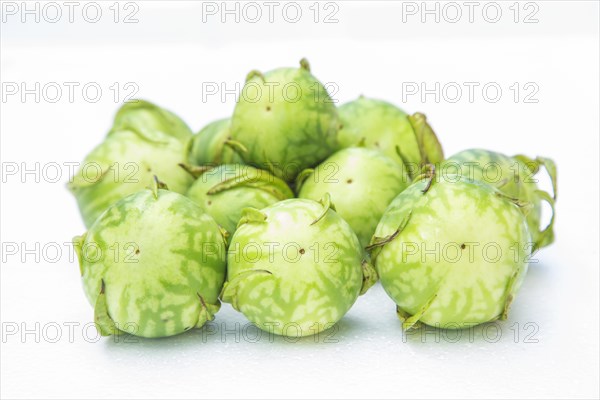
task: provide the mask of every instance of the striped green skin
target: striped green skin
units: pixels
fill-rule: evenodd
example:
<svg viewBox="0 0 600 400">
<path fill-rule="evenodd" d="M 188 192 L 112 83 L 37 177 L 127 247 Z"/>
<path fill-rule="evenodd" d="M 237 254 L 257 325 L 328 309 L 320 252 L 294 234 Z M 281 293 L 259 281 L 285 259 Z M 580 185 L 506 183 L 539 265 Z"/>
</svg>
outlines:
<svg viewBox="0 0 600 400">
<path fill-rule="evenodd" d="M 361 96 L 356 100 L 346 103 L 339 107 L 339 112 L 341 127 L 338 133 L 338 140 L 340 148 L 352 147 L 362 142 L 366 147 L 380 150 L 389 157 L 395 160 L 411 163 L 410 167 L 415 169 L 424 162 L 436 163 L 443 160 L 443 151 L 433 132 L 423 138 L 422 149 L 428 160 L 423 160 L 420 148 L 419 141 L 409 117 L 404 111 L 390 103 Z M 396 146 L 402 155 L 402 160 L 397 154 Z"/>
<path fill-rule="evenodd" d="M 89 228 L 100 215 L 111 205 L 122 198 L 145 188 L 151 184 L 155 175 L 168 185 L 171 190 L 184 194 L 193 180 L 178 164 L 186 161 L 186 147 L 191 137 L 191 132 L 183 122 L 167 111 L 140 101 L 140 103 L 125 104 L 115 118 L 115 125 L 103 142 L 94 149 L 86 158 L 70 184 L 69 188 L 76 198 L 85 226 Z"/>
<path fill-rule="evenodd" d="M 229 139 L 230 133 L 230 118 L 226 118 L 214 121 L 204 127 L 193 137 L 190 151 L 189 162 L 195 165 L 207 166 L 212 165 L 214 166 L 224 164 L 243 164 L 243 159 L 231 148 L 224 143 Z"/>
<path fill-rule="evenodd" d="M 418 322 L 443 328 L 462 328 L 504 317 L 513 298 L 520 286 L 527 270 L 531 239 L 524 216 L 517 206 L 492 187 L 484 183 L 452 176 L 456 182 L 442 180 L 435 182 L 424 195 L 428 180 L 421 180 L 413 184 L 392 201 L 376 230 L 373 243 L 387 237 L 389 241 L 373 251 L 372 258 L 384 289 L 397 305 L 398 314 L 407 330 Z"/>
<path fill-rule="evenodd" d="M 105 287 L 106 306 L 109 316 L 120 330 L 142 337 L 164 337 L 181 333 L 205 322 L 200 316 L 203 312 L 203 302 L 209 310 L 216 312 L 219 305 L 218 296 L 225 278 L 225 244 L 218 225 L 192 201 L 181 195 L 160 189 L 156 198 L 152 190 L 145 190 L 126 197 L 113 205 L 96 221 L 85 235 L 75 240 L 85 292 L 91 304 L 96 308 L 103 280 Z"/>
<path fill-rule="evenodd" d="M 246 147 L 249 152 L 241 154 L 245 161 L 259 168 L 272 170 L 277 176 L 289 182 L 293 181 L 299 172 L 320 162 L 333 153 L 336 147 L 336 135 L 338 124 L 337 110 L 332 100 L 324 87 L 304 66 L 300 68 L 282 68 L 265 73 L 263 77 L 258 73 L 250 73 L 234 110 L 231 125 L 231 138 Z"/>
<path fill-rule="evenodd" d="M 320 203 L 304 199 L 289 199 L 260 210 L 267 219 L 255 218 L 245 223 L 243 218 L 231 241 L 228 252 L 227 282 L 221 297 L 223 301 L 229 302 L 252 322 L 264 330 L 287 336 L 305 336 L 317 333 L 328 328 L 341 319 L 354 303 L 360 292 L 363 278 L 361 264 L 363 252 L 355 235 L 347 223 L 331 209 L 326 211 Z M 325 216 L 317 222 L 312 224 L 325 210 Z"/>
<path fill-rule="evenodd" d="M 200 175 L 188 190 L 187 197 L 193 200 L 215 219 L 218 224 L 230 233 L 234 232 L 242 214 L 242 210 L 247 207 L 262 208 L 280 201 L 294 197 L 294 195 L 285 182 L 266 171 L 257 169 L 247 165 L 230 164 L 219 166 Z"/>
<path fill-rule="evenodd" d="M 327 193 L 331 194 L 331 199 L 336 208 L 336 212 L 349 224 L 357 235 L 362 247 L 367 246 L 381 217 L 391 201 L 410 184 L 410 179 L 405 173 L 404 169 L 396 162 L 377 150 L 356 147 L 341 150 L 335 153 L 317 167 L 304 181 L 299 191 L 298 197 L 310 199 L 317 201 Z"/>
<path fill-rule="evenodd" d="M 535 173 L 523 162 L 515 158 L 496 152 L 480 149 L 469 149 L 458 153 L 444 161 L 441 165 L 441 173 L 461 173 L 471 179 L 479 180 L 488 183 L 497 188 L 510 197 L 531 203 L 532 207 L 527 210 L 527 221 L 533 242 L 537 244 L 549 245 L 551 242 L 543 244 L 541 228 L 541 215 L 542 203 L 536 182 Z"/>
</svg>

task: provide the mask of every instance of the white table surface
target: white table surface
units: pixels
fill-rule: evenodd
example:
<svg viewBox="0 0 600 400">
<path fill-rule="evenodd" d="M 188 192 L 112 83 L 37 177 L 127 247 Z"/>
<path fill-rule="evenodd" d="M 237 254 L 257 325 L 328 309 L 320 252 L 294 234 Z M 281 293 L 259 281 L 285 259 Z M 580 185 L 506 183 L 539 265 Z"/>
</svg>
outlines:
<svg viewBox="0 0 600 400">
<path fill-rule="evenodd" d="M 2 25 L 1 79 L 3 83 L 96 82 L 104 91 L 98 103 L 87 102 L 78 90 L 72 103 L 65 97 L 55 103 L 12 96 L 2 100 L 0 121 L 2 169 L 59 163 L 65 175 L 55 183 L 3 174 L 1 197 L 1 241 L 29 248 L 62 248 L 62 256 L 9 255 L 3 251 L 1 274 L 1 394 L 3 398 L 33 398 L 360 397 L 493 398 L 516 397 L 598 397 L 599 353 L 598 197 L 599 108 L 598 5 L 594 2 L 538 2 L 540 23 L 529 26 L 511 23 L 401 24 L 394 5 L 339 2 L 339 23 L 330 26 L 284 23 L 266 24 L 202 23 L 198 5 L 183 1 L 169 8 L 163 3 L 139 2 L 139 23 L 128 27 L 120 24 L 21 23 L 12 19 Z M 242 331 L 241 338 L 224 331 L 246 326 L 244 317 L 225 304 L 211 327 L 217 332 L 196 331 L 164 340 L 96 340 L 94 328 L 84 329 L 93 319 L 92 311 L 83 294 L 77 265 L 64 244 L 84 230 L 74 199 L 66 189 L 66 162 L 78 162 L 102 139 L 118 106 L 108 88 L 114 83 L 134 82 L 139 88 L 138 95 L 175 111 L 196 131 L 211 120 L 229 115 L 235 104 L 234 96 L 202 98 L 203 83 L 224 83 L 231 89 L 250 70 L 292 65 L 306 55 L 317 77 L 340 88 L 334 97 L 342 103 L 362 94 L 401 103 L 402 83 L 495 82 L 504 90 L 499 102 L 486 102 L 477 91 L 475 101 L 447 102 L 410 96 L 402 107 L 411 112 L 425 111 L 449 155 L 465 148 L 482 147 L 508 153 L 551 156 L 558 164 L 559 180 L 555 244 L 539 253 L 507 320 L 453 342 L 453 332 L 404 337 L 391 302 L 378 284 L 357 302 L 330 337 L 306 338 L 294 343 L 282 338 L 253 340 L 256 330 Z M 514 82 L 538 84 L 537 103 L 514 102 L 509 88 Z"/>
</svg>

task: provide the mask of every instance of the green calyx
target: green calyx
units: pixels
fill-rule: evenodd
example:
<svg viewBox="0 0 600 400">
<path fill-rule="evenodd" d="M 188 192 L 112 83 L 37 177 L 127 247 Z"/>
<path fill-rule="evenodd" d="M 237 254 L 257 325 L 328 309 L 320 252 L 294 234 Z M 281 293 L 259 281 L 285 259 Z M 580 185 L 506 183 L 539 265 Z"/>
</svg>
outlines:
<svg viewBox="0 0 600 400">
<path fill-rule="evenodd" d="M 196 134 L 191 137 L 186 151 L 188 162 L 194 165 L 209 166 L 216 166 L 224 164 L 239 164 L 243 163 L 243 158 L 248 149 L 240 143 L 231 139 L 231 118 L 223 118 L 211 122 L 206 125 Z"/>
<path fill-rule="evenodd" d="M 438 298 L 439 287 L 437 292 L 430 297 L 418 311 L 412 315 L 403 310 L 398 305 L 396 308 L 397 316 L 401 321 L 403 330 L 407 331 L 411 329 L 418 329 L 422 325 L 420 321 L 421 317 L 428 311 L 434 301 Z M 506 291 L 506 299 L 501 314 L 493 319 L 503 320 L 507 320 L 509 310 L 515 297 L 516 288 L 516 284 L 521 271 L 517 269 L 514 273 L 509 281 L 508 280 Z"/>
<path fill-rule="evenodd" d="M 221 226 L 231 233 L 235 231 L 242 216 L 242 209 L 247 208 L 261 209 L 271 204 L 293 197 L 293 193 L 285 182 L 267 171 L 241 164 L 225 164 L 215 167 L 190 167 L 186 168 L 197 177 L 188 190 L 187 196 L 199 205 Z"/>
<path fill-rule="evenodd" d="M 206 322 L 214 320 L 215 314 L 220 310 L 221 304 L 217 299 L 216 304 L 211 304 L 207 303 L 203 297 L 199 294 L 197 294 L 200 302 L 201 306 L 200 312 L 198 317 L 198 321 L 195 326 L 197 328 L 201 328 Z"/>
<path fill-rule="evenodd" d="M 546 201 L 550 205 L 552 212 L 551 218 L 549 224 L 543 229 L 539 233 L 538 240 L 534 244 L 533 250 L 534 252 L 540 248 L 547 246 L 554 242 L 555 237 L 554 234 L 555 210 L 555 197 L 551 197 L 548 193 L 544 191 L 539 190 L 535 192 L 541 200 Z"/>
<path fill-rule="evenodd" d="M 362 271 L 363 275 L 363 282 L 360 290 L 359 295 L 365 294 L 378 280 L 378 276 L 376 271 L 372 264 L 370 264 L 367 260 L 363 260 L 361 264 Z"/>
<path fill-rule="evenodd" d="M 115 323 L 109 315 L 106 301 L 105 286 L 104 280 L 101 280 L 101 287 L 100 292 L 96 301 L 94 308 L 94 322 L 97 329 L 99 333 L 103 336 L 109 336 L 119 334 L 119 331 Z"/>
<path fill-rule="evenodd" d="M 325 193 L 324 197 L 318 202 L 323 206 L 323 210 L 321 214 L 310 224 L 314 225 L 318 222 L 323 218 L 324 218 L 328 211 L 331 210 L 335 211 L 335 206 L 332 204 L 331 199 L 329 193 Z"/>
<path fill-rule="evenodd" d="M 95 163 L 100 165 L 101 169 L 101 173 L 93 177 L 83 177 L 83 175 L 78 174 L 73 177 L 71 181 L 67 183 L 67 188 L 72 194 L 77 195 L 78 192 L 86 188 L 91 187 L 100 182 L 104 180 L 111 170 L 111 166 Z"/>
<path fill-rule="evenodd" d="M 227 247 L 229 241 L 230 235 L 229 231 L 226 230 L 226 229 L 219 225 L 219 230 L 224 243 Z"/>
<path fill-rule="evenodd" d="M 108 312 L 105 289 L 105 284 L 104 280 L 101 280 L 101 288 L 94 309 L 94 322 L 97 329 L 101 336 L 107 336 L 123 334 L 123 331 L 119 330 L 116 324 L 110 316 Z M 201 328 L 206 322 L 214 320 L 214 316 L 220 309 L 221 303 L 217 300 L 216 304 L 207 303 L 203 297 L 199 294 L 197 294 L 200 304 L 200 311 L 198 316 L 198 320 L 195 326 L 197 328 Z"/>
<path fill-rule="evenodd" d="M 239 222 L 236 228 L 238 228 L 242 225 L 249 223 L 264 223 L 267 219 L 267 215 L 263 213 L 259 210 L 255 208 L 251 207 L 247 207 L 242 210 L 242 214 Z"/>
<path fill-rule="evenodd" d="M 526 217 L 529 213 L 533 208 L 533 204 L 530 202 L 517 198 L 511 197 L 505 194 L 501 191 L 495 188 L 494 189 L 496 190 L 495 194 L 499 197 L 504 199 L 512 203 L 521 209 L 521 211 Z"/>
<path fill-rule="evenodd" d="M 192 165 L 185 163 L 179 163 L 178 165 L 195 179 L 199 178 L 201 176 L 206 172 L 211 170 L 215 168 L 214 166 L 200 166 Z"/>
<path fill-rule="evenodd" d="M 255 78 L 259 78 L 261 81 L 265 82 L 265 77 L 263 73 L 257 70 L 251 70 L 246 76 L 245 82 L 249 82 L 251 80 Z"/>
<path fill-rule="evenodd" d="M 537 235 L 537 239 L 533 245 L 533 252 L 554 242 L 555 203 L 557 198 L 557 170 L 556 165 L 552 159 L 543 157 L 537 157 L 533 159 L 523 155 L 517 155 L 512 157 L 523 163 L 534 175 L 539 173 L 540 167 L 544 167 L 550 179 L 552 187 L 552 195 L 545 191 L 539 190 L 539 189 L 534 192 L 542 202 L 543 201 L 549 204 L 551 211 L 550 223 L 544 228 L 539 228 Z"/>
<path fill-rule="evenodd" d="M 78 263 L 80 271 L 80 275 L 83 276 L 84 273 L 83 268 L 83 263 L 84 259 L 83 248 L 87 234 L 87 232 L 79 236 L 75 236 L 72 240 L 74 250 L 78 259 Z"/>
<path fill-rule="evenodd" d="M 262 190 L 272 195 L 281 201 L 294 196 L 286 183 L 266 171 L 260 170 L 256 171 L 261 171 L 256 174 L 246 174 L 229 178 L 210 188 L 207 194 L 212 195 L 217 194 L 230 189 L 247 187 Z"/>
<path fill-rule="evenodd" d="M 248 152 L 248 150 L 246 146 L 245 146 L 241 143 L 237 141 L 229 139 L 228 139 L 224 142 L 224 146 L 226 146 L 231 149 L 240 156 Z"/>
<path fill-rule="evenodd" d="M 402 324 L 402 328 L 405 332 L 411 329 L 418 329 L 421 325 L 420 318 L 427 312 L 431 305 L 437 298 L 437 293 L 436 293 L 414 314 L 411 315 L 403 310 L 398 306 L 396 308 L 397 315 L 400 320 Z"/>
<path fill-rule="evenodd" d="M 315 169 L 313 168 L 308 168 L 300 172 L 296 178 L 294 186 L 297 193 L 299 193 L 302 186 L 306 180 L 310 175 L 314 173 Z"/>
<path fill-rule="evenodd" d="M 400 162 L 409 175 L 410 177 L 414 179 L 416 175 L 416 173 L 413 169 L 410 162 L 401 151 L 400 146 L 396 145 L 395 147 L 395 151 L 397 155 L 400 159 Z M 363 138 L 360 143 L 365 144 L 365 138 Z"/>
<path fill-rule="evenodd" d="M 502 320 L 506 320 L 508 317 L 508 313 L 516 294 L 516 284 L 518 280 L 519 275 L 521 271 L 517 270 L 512 276 L 507 285 L 506 292 L 506 298 L 502 313 L 498 318 L 498 319 Z"/>
<path fill-rule="evenodd" d="M 433 295 L 427 299 L 419 309 L 413 314 L 408 313 L 400 308 L 397 304 L 396 311 L 398 317 L 402 323 L 402 329 L 405 331 L 415 328 L 419 328 L 422 324 L 420 320 L 423 316 L 430 308 L 434 302 L 438 298 L 438 294 L 441 286 L 444 280 L 442 279 L 435 290 Z"/>
<path fill-rule="evenodd" d="M 421 165 L 439 162 L 444 159 L 443 150 L 436 134 L 428 123 L 425 115 L 417 112 L 407 117 L 413 129 L 418 146 L 421 158 Z"/>
<path fill-rule="evenodd" d="M 309 72 L 310 72 L 310 65 L 307 59 L 306 58 L 302 58 L 300 61 L 300 65 L 301 69 L 303 69 Z"/>
<path fill-rule="evenodd" d="M 426 186 L 422 189 L 422 193 L 425 194 L 428 192 L 436 177 L 436 169 L 434 164 L 426 164 L 422 166 L 422 170 L 421 174 L 414 178 L 414 183 L 423 180 L 427 180 Z"/>
<path fill-rule="evenodd" d="M 408 224 L 412 215 L 412 211 L 409 211 L 403 219 L 397 229 L 390 235 L 383 237 L 374 236 L 371 241 L 370 245 L 365 248 L 371 254 L 371 258 L 374 262 L 382 247 L 394 240 L 405 228 Z"/>
<path fill-rule="evenodd" d="M 267 270 L 258 269 L 256 270 L 249 270 L 238 274 L 230 280 L 225 283 L 219 297 L 223 301 L 231 304 L 233 308 L 239 311 L 238 296 L 238 292 L 243 284 L 247 283 L 251 280 L 257 277 L 262 276 L 272 276 L 271 272 Z"/>
<path fill-rule="evenodd" d="M 147 188 L 152 191 L 153 194 L 155 199 L 158 199 L 158 194 L 159 190 L 169 190 L 167 185 L 164 182 L 160 181 L 156 175 L 154 175 L 152 185 Z"/>
</svg>

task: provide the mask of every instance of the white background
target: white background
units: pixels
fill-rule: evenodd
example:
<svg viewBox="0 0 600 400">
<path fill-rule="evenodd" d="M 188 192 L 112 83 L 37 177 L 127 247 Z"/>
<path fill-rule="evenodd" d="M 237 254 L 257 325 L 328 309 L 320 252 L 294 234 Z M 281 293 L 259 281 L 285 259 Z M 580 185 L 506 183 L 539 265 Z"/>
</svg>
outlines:
<svg viewBox="0 0 600 400">
<path fill-rule="evenodd" d="M 469 23 L 466 6 L 459 2 L 464 16 L 456 24 L 430 16 L 404 14 L 401 2 L 338 2 L 337 23 L 323 24 L 324 4 L 317 24 L 309 3 L 302 3 L 303 18 L 297 23 L 286 22 L 278 8 L 271 24 L 264 18 L 256 24 L 204 14 L 201 2 L 136 2 L 138 24 L 114 23 L 110 3 L 102 3 L 104 17 L 96 24 L 84 21 L 79 7 L 71 24 L 66 14 L 56 23 L 15 15 L 3 14 L 1 33 L 1 81 L 28 85 L 71 82 L 99 84 L 104 92 L 96 104 L 84 99 L 79 89 L 70 103 L 67 90 L 55 104 L 47 96 L 4 95 L 0 104 L 2 176 L 1 213 L 2 266 L 1 271 L 1 396 L 7 398 L 370 397 L 539 397 L 599 397 L 598 197 L 599 105 L 598 2 L 536 1 L 538 23 L 523 23 L 523 17 L 534 9 L 521 3 L 519 22 L 514 22 L 513 2 L 499 2 L 503 15 L 498 23 L 487 22 L 482 15 L 483 1 Z M 358 301 L 327 342 L 325 335 L 293 343 L 264 335 L 254 344 L 251 331 L 225 334 L 221 328 L 244 327 L 245 319 L 225 304 L 212 326 L 218 332 L 197 331 L 164 340 L 136 340 L 133 344 L 106 338 L 96 341 L 94 329 L 82 329 L 94 316 L 81 287 L 77 265 L 64 243 L 84 231 L 74 199 L 66 189 L 69 168 L 64 167 L 59 183 L 31 175 L 6 175 L 11 166 L 33 168 L 51 163 L 79 162 L 103 138 L 122 99 L 115 102 L 110 85 L 134 82 L 139 88 L 138 95 L 178 113 L 195 131 L 212 120 L 230 115 L 236 97 L 205 96 L 206 83 L 224 84 L 231 90 L 251 70 L 295 65 L 302 56 L 309 58 L 315 76 L 338 87 L 334 97 L 342 103 L 363 94 L 395 102 L 410 112 L 425 111 L 449 155 L 466 148 L 481 147 L 509 153 L 551 156 L 558 164 L 559 180 L 555 244 L 539 253 L 514 304 L 509 320 L 461 337 L 455 344 L 453 332 L 403 337 L 392 303 L 378 285 Z M 472 103 L 466 93 L 454 104 L 446 97 L 407 95 L 402 86 L 412 82 L 430 87 L 455 82 L 497 83 L 504 93 L 494 104 L 477 89 Z M 61 258 L 54 260 L 55 252 L 8 255 L 4 247 L 12 242 L 23 248 L 63 248 Z M 524 103 L 525 90 L 515 102 L 510 85 L 537 84 L 536 103 Z M 67 324 L 76 324 L 70 337 Z"/>
</svg>

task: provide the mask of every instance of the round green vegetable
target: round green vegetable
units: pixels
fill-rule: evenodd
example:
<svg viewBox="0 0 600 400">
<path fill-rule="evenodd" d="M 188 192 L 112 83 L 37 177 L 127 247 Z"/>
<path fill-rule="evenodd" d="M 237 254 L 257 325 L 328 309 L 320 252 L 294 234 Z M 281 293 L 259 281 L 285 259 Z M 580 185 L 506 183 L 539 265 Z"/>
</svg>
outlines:
<svg viewBox="0 0 600 400">
<path fill-rule="evenodd" d="M 69 188 L 76 198 L 85 224 L 89 228 L 99 215 L 115 202 L 128 195 L 141 190 L 151 184 L 154 175 L 160 176 L 173 191 L 184 194 L 193 180 L 178 164 L 186 161 L 187 147 L 192 134 L 188 127 L 174 114 L 148 102 L 137 100 L 131 103 L 124 104 L 116 114 L 114 124 L 104 141 L 89 154 L 70 183 Z"/>
<path fill-rule="evenodd" d="M 242 210 L 247 207 L 262 208 L 280 201 L 294 197 L 293 193 L 284 181 L 266 171 L 257 169 L 247 165 L 233 164 L 219 166 L 215 168 L 186 168 L 197 178 L 187 192 L 187 196 L 196 202 L 210 215 L 214 218 L 216 222 L 230 233 L 234 232 L 242 214 Z"/>
<path fill-rule="evenodd" d="M 470 149 L 458 153 L 449 158 L 441 164 L 441 173 L 459 173 L 471 179 L 479 180 L 493 185 L 508 196 L 522 201 L 531 203 L 532 207 L 527 210 L 527 221 L 534 245 L 534 250 L 550 245 L 554 240 L 554 207 L 557 192 L 556 167 L 551 159 L 539 157 L 534 160 L 522 155 L 510 157 L 500 153 L 481 149 Z M 536 176 L 540 171 L 541 166 L 545 167 L 550 177 L 553 189 L 553 195 L 539 189 L 537 184 L 538 180 Z M 549 224 L 545 227 L 541 227 L 542 201 L 547 202 L 551 207 L 552 213 Z"/>
<path fill-rule="evenodd" d="M 243 164 L 243 159 L 238 153 L 246 150 L 235 142 L 230 139 L 230 117 L 212 122 L 207 125 L 194 136 L 190 148 L 189 162 L 194 165 L 205 166 L 215 166 L 223 164 Z"/>
<path fill-rule="evenodd" d="M 417 181 L 392 201 L 378 226 L 370 247 L 373 262 L 386 292 L 394 301 L 404 329 L 409 329 L 419 323 L 450 329 L 458 329 L 506 317 L 509 307 L 525 276 L 531 251 L 530 236 L 525 218 L 520 209 L 524 204 L 515 202 L 488 184 L 468 179 L 459 175 L 447 175 L 434 182 L 433 176 Z"/>
<path fill-rule="evenodd" d="M 235 108 L 231 123 L 231 136 L 233 140 L 242 144 L 248 151 L 241 154 L 245 161 L 259 168 L 271 170 L 279 177 L 289 182 L 293 180 L 300 171 L 313 166 L 330 155 L 336 149 L 336 135 L 338 124 L 337 110 L 325 87 L 310 73 L 308 62 L 302 59 L 300 68 L 281 68 L 262 74 L 257 71 L 250 72 Z"/>
<path fill-rule="evenodd" d="M 338 213 L 352 228 L 357 235 L 362 247 L 367 246 L 383 213 L 391 201 L 410 184 L 410 179 L 398 163 L 377 150 L 362 148 L 346 148 L 335 153 L 313 170 L 308 170 L 300 176 L 304 180 L 297 197 L 317 200 L 329 193 Z"/>
<path fill-rule="evenodd" d="M 363 252 L 356 236 L 350 227 L 330 206 L 329 196 L 319 202 L 303 199 L 288 199 L 260 210 L 246 208 L 230 244 L 227 259 L 228 264 L 227 279 L 221 297 L 263 330 L 286 336 L 304 336 L 314 334 L 330 327 L 342 318 L 360 294 L 365 292 L 376 280 L 373 268 L 363 260 Z"/>
<path fill-rule="evenodd" d="M 434 132 L 427 122 L 425 115 L 418 113 L 409 115 L 399 108 L 390 103 L 361 96 L 357 99 L 339 107 L 339 113 L 341 124 L 338 134 L 338 141 L 341 148 L 352 147 L 362 144 L 369 148 L 378 149 L 391 158 L 403 162 L 411 176 L 416 176 L 420 171 L 422 166 L 428 163 L 436 163 L 442 161 L 444 157 L 442 148 Z"/>
<path fill-rule="evenodd" d="M 84 290 L 95 311 L 95 323 L 102 336 L 125 332 L 144 337 L 161 337 L 175 335 L 196 327 L 201 327 L 207 320 L 211 320 L 220 307 L 218 296 L 225 278 L 225 243 L 224 238 L 216 222 L 191 200 L 180 194 L 157 188 L 153 190 L 144 190 L 126 197 L 113 205 L 98 219 L 84 235 L 73 239 L 78 255 Z"/>
</svg>

